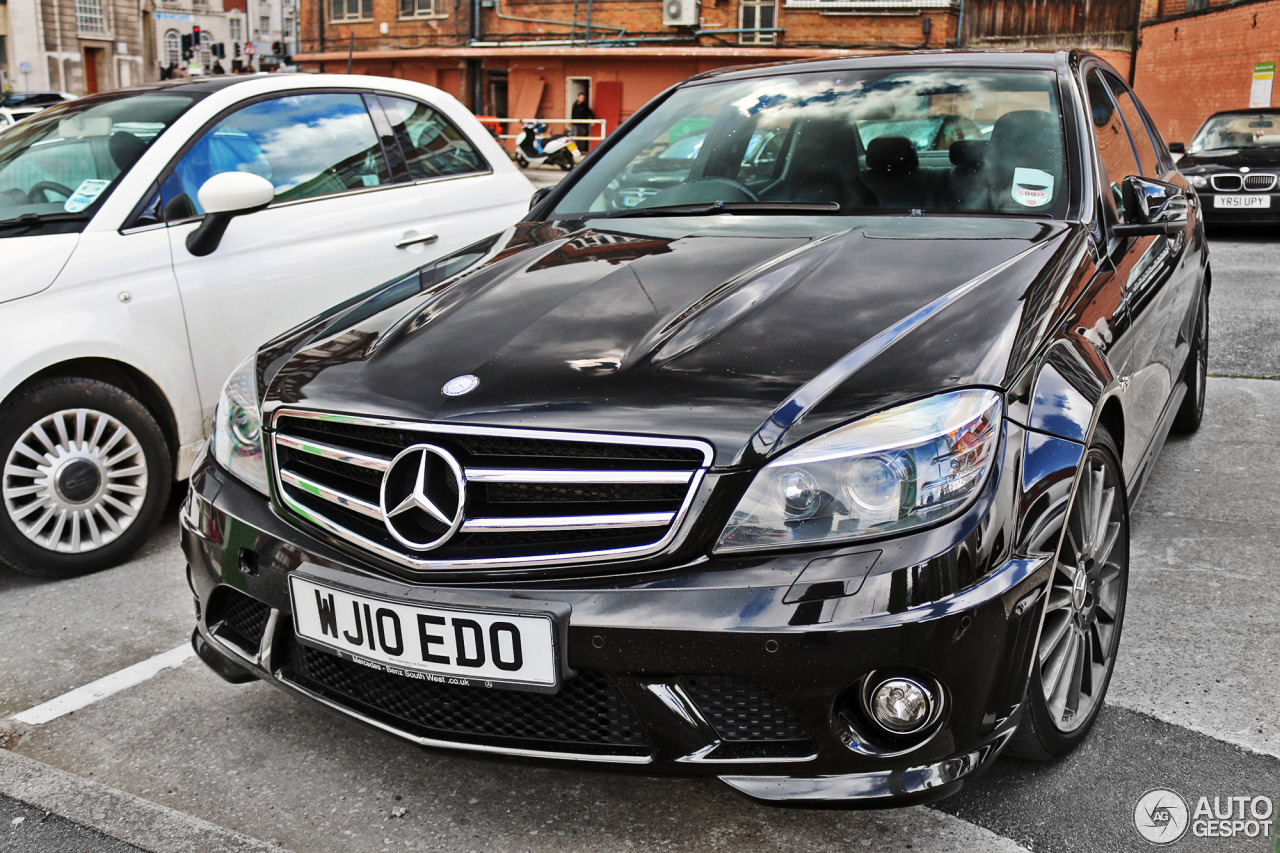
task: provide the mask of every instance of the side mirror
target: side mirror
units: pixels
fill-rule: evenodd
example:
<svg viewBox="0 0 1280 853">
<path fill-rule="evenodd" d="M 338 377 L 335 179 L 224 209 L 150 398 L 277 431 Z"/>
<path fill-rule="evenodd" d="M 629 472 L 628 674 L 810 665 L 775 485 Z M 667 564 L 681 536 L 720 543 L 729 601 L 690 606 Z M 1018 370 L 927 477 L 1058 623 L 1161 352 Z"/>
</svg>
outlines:
<svg viewBox="0 0 1280 853">
<path fill-rule="evenodd" d="M 1181 155 L 1186 153 L 1185 144 L 1182 142 L 1171 142 L 1168 146 L 1169 151 L 1174 154 L 1179 154 Z"/>
<path fill-rule="evenodd" d="M 274 198 L 274 187 L 271 182 L 258 175 L 246 172 L 233 171 L 217 174 L 208 179 L 198 190 L 197 196 L 206 213 L 200 225 L 187 236 L 186 243 L 189 252 L 198 257 L 206 256 L 217 248 L 231 220 L 236 216 L 253 212 L 265 208 Z"/>
<path fill-rule="evenodd" d="M 535 191 L 531 197 L 529 206 L 529 210 L 533 210 L 550 192 L 553 187 L 543 187 Z"/>
<path fill-rule="evenodd" d="M 1188 206 L 1185 192 L 1176 185 L 1134 176 L 1125 177 L 1122 187 L 1125 208 L 1132 222 L 1113 227 L 1113 233 L 1121 237 L 1152 235 L 1173 235 L 1183 230 L 1188 222 Z"/>
</svg>

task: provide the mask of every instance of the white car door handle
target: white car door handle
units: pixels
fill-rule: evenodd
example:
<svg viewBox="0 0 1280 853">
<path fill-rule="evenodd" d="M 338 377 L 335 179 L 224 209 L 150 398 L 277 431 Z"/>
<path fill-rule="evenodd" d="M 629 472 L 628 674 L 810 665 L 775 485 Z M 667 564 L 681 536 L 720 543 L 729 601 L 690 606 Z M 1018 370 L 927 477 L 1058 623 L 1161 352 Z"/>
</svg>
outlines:
<svg viewBox="0 0 1280 853">
<path fill-rule="evenodd" d="M 430 243 L 438 240 L 438 235 L 434 234 L 425 234 L 416 236 L 403 238 L 396 243 L 396 248 L 404 248 L 408 246 L 420 243 Z"/>
</svg>

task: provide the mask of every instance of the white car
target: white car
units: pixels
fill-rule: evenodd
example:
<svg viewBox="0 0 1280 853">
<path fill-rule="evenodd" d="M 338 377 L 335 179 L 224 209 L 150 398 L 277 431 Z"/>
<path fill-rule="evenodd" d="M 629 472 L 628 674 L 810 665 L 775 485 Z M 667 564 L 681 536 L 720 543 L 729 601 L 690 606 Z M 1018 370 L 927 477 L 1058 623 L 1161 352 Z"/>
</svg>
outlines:
<svg viewBox="0 0 1280 853">
<path fill-rule="evenodd" d="M 185 478 L 202 443 L 224 381 L 236 364 L 259 344 L 335 303 L 508 227 L 526 213 L 533 188 L 480 123 L 455 99 L 433 87 L 402 80 L 358 76 L 280 74 L 205 78 L 93 96 L 56 106 L 0 133 L 0 330 L 0 563 L 48 578 L 70 576 L 117 563 L 137 549 L 160 518 L 174 481 Z"/>
</svg>

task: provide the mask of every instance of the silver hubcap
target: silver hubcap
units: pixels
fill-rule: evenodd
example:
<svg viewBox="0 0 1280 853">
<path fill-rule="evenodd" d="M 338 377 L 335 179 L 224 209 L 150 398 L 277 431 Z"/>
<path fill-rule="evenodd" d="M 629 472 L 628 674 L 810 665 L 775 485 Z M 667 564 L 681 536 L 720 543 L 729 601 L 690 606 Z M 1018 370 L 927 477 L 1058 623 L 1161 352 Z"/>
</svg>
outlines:
<svg viewBox="0 0 1280 853">
<path fill-rule="evenodd" d="M 1117 546 L 1126 527 L 1114 469 L 1091 455 L 1079 486 L 1051 586 L 1039 651 L 1041 686 L 1049 713 L 1059 730 L 1070 733 L 1084 724 L 1100 701 L 1112 666 L 1123 598 L 1123 583 L 1127 548 Z"/>
<path fill-rule="evenodd" d="M 148 478 L 145 456 L 137 437 L 118 419 L 93 409 L 69 409 L 50 414 L 27 429 L 11 449 L 4 465 L 2 492 L 5 510 L 20 532 L 35 544 L 52 551 L 75 554 L 99 549 L 117 539 L 135 520 L 145 500 Z"/>
</svg>

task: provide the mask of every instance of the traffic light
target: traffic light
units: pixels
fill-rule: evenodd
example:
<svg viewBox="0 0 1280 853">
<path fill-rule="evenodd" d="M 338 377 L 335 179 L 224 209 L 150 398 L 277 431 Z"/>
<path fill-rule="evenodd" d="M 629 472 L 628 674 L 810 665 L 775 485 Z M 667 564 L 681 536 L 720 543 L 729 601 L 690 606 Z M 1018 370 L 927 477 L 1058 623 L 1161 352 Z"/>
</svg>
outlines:
<svg viewBox="0 0 1280 853">
<path fill-rule="evenodd" d="M 185 33 L 181 35 L 181 56 L 184 61 L 190 60 L 192 57 L 192 36 Z"/>
<path fill-rule="evenodd" d="M 283 52 L 282 42 L 278 41 L 274 41 L 272 44 L 272 54 L 276 56 L 280 56 Z"/>
<path fill-rule="evenodd" d="M 211 54 L 217 58 L 226 58 L 225 43 L 216 43 L 211 46 Z"/>
<path fill-rule="evenodd" d="M 241 44 L 236 41 L 233 45 L 234 53 L 234 57 L 241 57 Z"/>
</svg>

